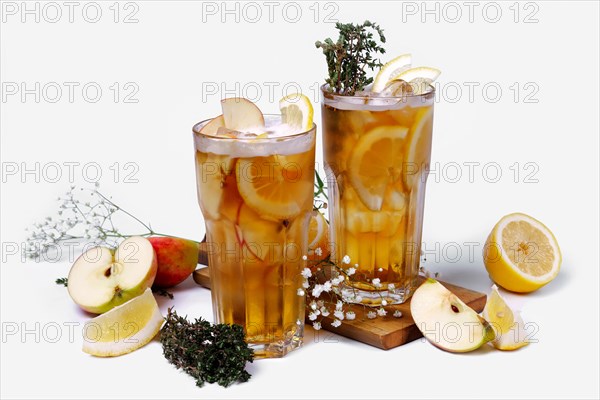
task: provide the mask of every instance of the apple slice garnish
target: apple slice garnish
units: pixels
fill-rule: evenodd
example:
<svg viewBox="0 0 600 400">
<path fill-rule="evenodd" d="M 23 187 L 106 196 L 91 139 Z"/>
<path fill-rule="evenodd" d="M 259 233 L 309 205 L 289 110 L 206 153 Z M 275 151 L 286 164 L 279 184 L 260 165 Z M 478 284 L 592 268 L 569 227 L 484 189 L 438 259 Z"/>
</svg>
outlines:
<svg viewBox="0 0 600 400">
<path fill-rule="evenodd" d="M 219 115 L 211 120 L 207 123 L 200 129 L 199 133 L 207 135 L 217 135 L 218 131 L 218 128 L 223 127 L 225 127 L 225 122 L 223 116 L 224 115 Z"/>
<path fill-rule="evenodd" d="M 491 325 L 450 291 L 434 279 L 428 278 L 415 292 L 412 296 L 410 310 L 416 325 L 427 339 L 435 346 L 450 352 L 466 352 L 474 350 L 480 347 L 488 341 L 494 340 L 495 334 Z"/>
<path fill-rule="evenodd" d="M 114 252 L 108 247 L 95 247 L 86 251 L 76 260 L 71 269 L 68 278 L 68 291 L 74 302 L 88 312 L 99 314 L 103 313 L 140 295 L 153 284 L 157 271 L 157 258 L 151 243 L 143 237 L 135 236 L 123 241 Z"/>
<path fill-rule="evenodd" d="M 223 112 L 224 124 L 227 129 L 240 132 L 261 134 L 264 128 L 265 123 L 263 114 L 255 104 L 244 98 L 233 97 L 235 98 L 227 98 L 221 101 L 222 111 Z"/>
</svg>

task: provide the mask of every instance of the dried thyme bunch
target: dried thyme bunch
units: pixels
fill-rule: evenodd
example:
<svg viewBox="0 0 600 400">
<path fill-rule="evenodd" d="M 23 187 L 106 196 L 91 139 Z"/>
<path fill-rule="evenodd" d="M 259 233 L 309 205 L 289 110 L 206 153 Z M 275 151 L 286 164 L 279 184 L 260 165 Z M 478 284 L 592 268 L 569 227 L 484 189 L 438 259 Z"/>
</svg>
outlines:
<svg viewBox="0 0 600 400">
<path fill-rule="evenodd" d="M 201 387 L 205 382 L 218 384 L 225 387 L 235 382 L 247 382 L 251 376 L 245 369 L 246 363 L 253 361 L 253 352 L 244 340 L 243 328 L 239 325 L 213 324 L 200 318 L 190 323 L 185 317 L 181 317 L 170 308 L 164 325 L 161 330 L 160 340 L 162 344 L 164 357 L 177 368 L 182 370 L 196 379 L 196 384 Z"/>
<path fill-rule="evenodd" d="M 336 28 L 339 32 L 337 43 L 329 38 L 315 43 L 317 48 L 321 48 L 326 58 L 329 77 L 325 80 L 331 91 L 338 94 L 347 95 L 352 95 L 372 82 L 374 78 L 368 78 L 365 69 L 368 68 L 372 70 L 382 66 L 380 60 L 375 58 L 377 54 L 385 54 L 385 49 L 379 45 L 373 33 L 376 33 L 380 42 L 384 44 L 386 40 L 382 30 L 378 25 L 367 20 L 362 24 L 355 25 L 351 23 L 346 24 L 336 23 Z"/>
</svg>

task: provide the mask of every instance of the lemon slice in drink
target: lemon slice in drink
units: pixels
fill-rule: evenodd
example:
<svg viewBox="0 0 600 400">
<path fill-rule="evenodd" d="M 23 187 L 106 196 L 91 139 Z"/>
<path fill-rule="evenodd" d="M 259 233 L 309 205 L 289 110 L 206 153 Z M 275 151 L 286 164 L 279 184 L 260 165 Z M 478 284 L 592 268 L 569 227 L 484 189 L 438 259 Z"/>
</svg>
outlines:
<svg viewBox="0 0 600 400">
<path fill-rule="evenodd" d="M 504 217 L 495 225 L 486 242 L 484 254 L 484 262 L 491 279 L 497 284 L 508 290 L 523 293 L 531 292 L 540 288 L 554 279 L 559 272 L 562 258 L 559 246 L 556 239 L 550 230 L 541 222 L 525 214 L 515 213 Z"/>
<path fill-rule="evenodd" d="M 408 188 L 414 188 L 422 180 L 421 176 L 425 171 L 429 163 L 431 148 L 431 138 L 433 119 L 433 109 L 430 107 L 424 107 L 417 111 L 415 120 L 411 128 L 407 146 L 406 164 L 404 166 L 404 170 L 403 175 L 405 183 Z"/>
<path fill-rule="evenodd" d="M 359 139 L 351 154 L 348 166 L 348 176 L 361 201 L 371 210 L 380 211 L 388 184 L 394 183 L 401 179 L 404 157 L 404 141 L 408 133 L 408 128 L 394 125 L 385 125 L 373 128 Z"/>
<path fill-rule="evenodd" d="M 118 356 L 129 353 L 143 346 L 152 340 L 158 333 L 164 321 L 151 290 L 147 289 L 143 294 L 87 322 L 84 328 L 84 336 L 83 351 L 94 356 L 105 357 Z"/>
<path fill-rule="evenodd" d="M 398 74 L 400 73 L 410 66 L 411 62 L 411 54 L 403 54 L 393 59 L 385 64 L 380 70 L 376 76 L 373 82 L 372 91 L 376 93 L 382 92 L 389 82 L 393 80 L 397 79 Z"/>
<path fill-rule="evenodd" d="M 515 350 L 529 344 L 526 339 L 526 335 L 524 323 L 519 313 L 514 313 L 512 309 L 508 306 L 500 294 L 496 285 L 494 285 L 491 292 L 488 297 L 485 307 L 482 313 L 483 318 L 487 320 L 492 326 L 496 335 L 494 340 L 490 343 L 499 350 Z"/>
<path fill-rule="evenodd" d="M 319 261 L 326 258 L 330 254 L 329 245 L 329 225 L 323 214 L 317 210 L 313 210 L 308 228 L 308 259 L 312 261 Z M 320 248 L 320 252 L 316 250 Z"/>
<path fill-rule="evenodd" d="M 312 128 L 314 111 L 310 100 L 302 94 L 297 93 L 283 97 L 279 102 L 279 106 L 282 116 L 282 122 L 296 128 L 301 132 L 310 130 Z"/>
<path fill-rule="evenodd" d="M 277 219 L 288 219 L 296 216 L 303 210 L 310 206 L 312 202 L 312 181 L 307 180 L 303 175 L 308 168 L 306 161 L 301 157 L 308 157 L 306 153 L 287 156 L 275 155 L 265 157 L 247 158 L 238 159 L 236 179 L 238 190 L 245 203 L 258 213 L 261 217 L 265 216 Z"/>
</svg>

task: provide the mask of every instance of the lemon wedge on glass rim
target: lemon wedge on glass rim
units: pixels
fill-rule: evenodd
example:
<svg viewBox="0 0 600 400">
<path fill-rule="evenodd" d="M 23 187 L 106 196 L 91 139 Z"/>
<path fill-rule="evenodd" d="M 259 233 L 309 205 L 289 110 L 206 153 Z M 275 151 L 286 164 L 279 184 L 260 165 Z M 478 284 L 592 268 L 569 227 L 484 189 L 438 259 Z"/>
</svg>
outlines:
<svg viewBox="0 0 600 400">
<path fill-rule="evenodd" d="M 279 106 L 282 117 L 282 123 L 298 128 L 301 133 L 309 130 L 312 128 L 314 111 L 310 100 L 304 95 L 297 93 L 284 96 L 279 102 Z"/>
<path fill-rule="evenodd" d="M 391 60 L 385 64 L 380 70 L 376 76 L 373 82 L 372 91 L 376 93 L 382 92 L 389 82 L 398 79 L 397 75 L 405 70 L 405 69 L 410 67 L 412 55 L 410 54 L 403 54 Z"/>
<path fill-rule="evenodd" d="M 83 351 L 89 354 L 100 357 L 107 357 L 118 356 L 129 353 L 145 345 L 153 339 L 159 332 L 164 320 L 150 287 L 143 294 L 94 318 L 86 323 L 84 327 L 84 335 Z"/>
</svg>

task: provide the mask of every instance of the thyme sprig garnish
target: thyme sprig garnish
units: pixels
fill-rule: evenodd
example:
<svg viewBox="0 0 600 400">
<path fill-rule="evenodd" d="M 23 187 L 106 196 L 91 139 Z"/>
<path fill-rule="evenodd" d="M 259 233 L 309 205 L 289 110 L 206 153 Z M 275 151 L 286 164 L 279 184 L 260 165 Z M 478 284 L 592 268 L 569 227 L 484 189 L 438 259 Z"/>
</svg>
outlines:
<svg viewBox="0 0 600 400">
<path fill-rule="evenodd" d="M 336 28 L 339 32 L 339 37 L 335 42 L 330 38 L 315 43 L 316 48 L 321 48 L 326 58 L 329 75 L 325 82 L 329 85 L 329 90 L 337 94 L 352 95 L 357 91 L 361 90 L 373 81 L 373 77 L 367 77 L 367 69 L 373 70 L 383 65 L 377 57 L 378 54 L 384 54 L 385 50 L 378 42 L 385 43 L 386 41 L 383 31 L 378 25 L 367 20 L 361 24 L 349 24 L 336 23 Z"/>
<path fill-rule="evenodd" d="M 160 338 L 163 348 L 163 353 L 166 359 L 177 368 L 182 370 L 196 379 L 197 386 L 203 386 L 205 382 L 218 384 L 225 387 L 237 382 L 247 382 L 251 376 L 245 369 L 247 362 L 253 362 L 253 352 L 244 340 L 244 331 L 240 325 L 214 324 L 200 318 L 190 322 L 185 317 L 181 317 L 170 307 L 165 322 L 161 330 Z"/>
</svg>

